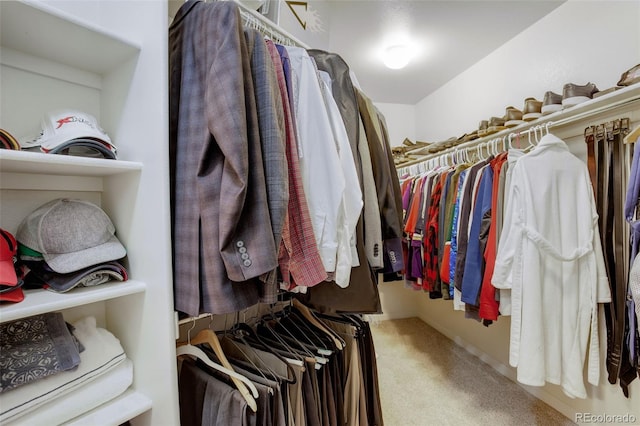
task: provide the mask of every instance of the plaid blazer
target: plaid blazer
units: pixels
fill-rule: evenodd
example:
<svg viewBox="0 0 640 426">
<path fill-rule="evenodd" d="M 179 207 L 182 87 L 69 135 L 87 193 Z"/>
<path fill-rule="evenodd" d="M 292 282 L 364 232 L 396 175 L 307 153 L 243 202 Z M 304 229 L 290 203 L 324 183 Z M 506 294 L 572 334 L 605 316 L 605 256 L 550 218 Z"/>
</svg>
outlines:
<svg viewBox="0 0 640 426">
<path fill-rule="evenodd" d="M 237 311 L 257 303 L 259 299 L 260 282 L 252 279 L 274 269 L 278 263 L 269 212 L 254 90 L 247 46 L 237 5 L 231 2 L 190 2 L 180 8 L 169 30 L 170 98 L 170 158 L 175 309 L 191 315 L 207 312 L 217 314 Z"/>
<path fill-rule="evenodd" d="M 291 289 L 294 285 L 310 287 L 324 281 L 327 277 L 317 246 L 304 190 L 298 157 L 297 144 L 293 115 L 290 107 L 289 94 L 280 52 L 272 41 L 266 40 L 267 48 L 275 67 L 275 73 L 284 114 L 286 137 L 286 158 L 288 162 L 289 200 L 279 253 L 279 265 L 285 289 Z M 282 55 L 286 62 L 288 57 L 284 49 Z"/>
<path fill-rule="evenodd" d="M 264 38 L 261 33 L 253 29 L 244 29 L 248 50 L 251 61 L 251 70 L 254 86 L 259 130 L 270 218 L 276 249 L 280 246 L 285 217 L 288 206 L 289 196 L 288 167 L 285 152 L 285 123 L 284 112 L 273 60 L 269 52 Z M 277 299 L 277 270 L 262 276 L 265 286 L 261 302 L 266 303 L 275 303 Z"/>
</svg>

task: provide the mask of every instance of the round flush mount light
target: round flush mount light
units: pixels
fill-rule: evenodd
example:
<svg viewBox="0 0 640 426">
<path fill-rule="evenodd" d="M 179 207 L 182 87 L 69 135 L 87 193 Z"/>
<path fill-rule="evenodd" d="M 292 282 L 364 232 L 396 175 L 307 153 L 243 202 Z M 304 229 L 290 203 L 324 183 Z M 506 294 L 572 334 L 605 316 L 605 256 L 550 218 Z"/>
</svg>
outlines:
<svg viewBox="0 0 640 426">
<path fill-rule="evenodd" d="M 412 52 L 409 46 L 405 45 L 394 45 L 385 49 L 383 56 L 383 61 L 386 66 L 391 69 L 399 69 L 403 68 L 408 65 L 410 61 L 412 56 Z"/>
</svg>

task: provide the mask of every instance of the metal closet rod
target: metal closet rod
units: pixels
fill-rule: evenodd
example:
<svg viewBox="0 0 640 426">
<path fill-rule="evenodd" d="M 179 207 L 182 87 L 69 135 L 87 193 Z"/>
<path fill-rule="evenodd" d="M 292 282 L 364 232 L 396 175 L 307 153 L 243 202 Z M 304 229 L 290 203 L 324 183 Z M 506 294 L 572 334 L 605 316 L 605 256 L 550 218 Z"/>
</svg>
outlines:
<svg viewBox="0 0 640 426">
<path fill-rule="evenodd" d="M 570 116 L 557 121 L 548 120 L 545 122 L 533 124 L 528 129 L 514 130 L 504 130 L 495 134 L 491 139 L 478 139 L 447 148 L 439 152 L 431 154 L 427 154 L 424 158 L 413 160 L 397 166 L 398 174 L 404 174 L 404 169 L 440 157 L 478 146 L 493 144 L 495 140 L 506 138 L 506 140 L 510 140 L 512 136 L 532 133 L 542 128 L 547 130 L 552 127 L 557 127 L 575 122 L 593 116 L 611 109 L 617 107 L 638 102 L 640 99 L 636 97 L 631 99 L 623 99 L 619 101 L 604 105 L 600 107 Z"/>
<path fill-rule="evenodd" d="M 309 46 L 304 43 L 288 32 L 280 27 L 258 12 L 250 8 L 239 2 L 239 0 L 232 0 L 237 4 L 240 10 L 240 13 L 246 25 L 256 29 L 266 36 L 279 44 L 302 47 L 309 50 Z"/>
</svg>

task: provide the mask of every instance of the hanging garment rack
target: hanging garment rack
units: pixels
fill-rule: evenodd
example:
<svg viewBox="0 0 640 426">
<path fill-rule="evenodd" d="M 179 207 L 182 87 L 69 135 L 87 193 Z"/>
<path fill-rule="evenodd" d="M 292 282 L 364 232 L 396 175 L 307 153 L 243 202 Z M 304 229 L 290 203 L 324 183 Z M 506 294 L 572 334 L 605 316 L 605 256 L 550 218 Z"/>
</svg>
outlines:
<svg viewBox="0 0 640 426">
<path fill-rule="evenodd" d="M 510 129 L 503 130 L 493 135 L 463 143 L 447 148 L 435 153 L 426 154 L 423 158 L 416 159 L 396 166 L 399 177 L 407 174 L 414 175 L 427 170 L 427 164 L 436 160 L 443 161 L 447 158 L 457 159 L 457 155 L 469 154 L 485 148 L 489 149 L 502 142 L 504 147 L 516 137 L 525 137 L 540 130 L 547 131 L 553 127 L 558 127 L 577 122 L 617 108 L 640 102 L 640 83 L 579 105 L 574 111 L 568 110 L 560 112 L 561 119 L 552 121 L 556 114 L 542 117 L 533 122 Z M 420 148 L 416 150 L 408 151 L 407 154 L 414 153 L 425 148 Z M 588 108 L 594 104 L 603 104 L 596 107 Z M 609 102 L 605 101 L 612 98 L 616 100 Z"/>
<path fill-rule="evenodd" d="M 309 49 L 309 46 L 304 43 L 291 34 L 280 27 L 258 12 L 244 5 L 238 0 L 233 0 L 239 7 L 244 26 L 255 29 L 274 42 L 282 45 L 303 47 L 301 48 Z"/>
</svg>

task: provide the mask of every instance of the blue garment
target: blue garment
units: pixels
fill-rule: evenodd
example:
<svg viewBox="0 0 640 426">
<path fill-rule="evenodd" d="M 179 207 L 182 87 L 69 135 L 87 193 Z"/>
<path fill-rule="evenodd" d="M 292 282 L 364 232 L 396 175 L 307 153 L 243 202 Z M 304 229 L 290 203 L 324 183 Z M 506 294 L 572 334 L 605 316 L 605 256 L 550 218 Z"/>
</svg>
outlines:
<svg viewBox="0 0 640 426">
<path fill-rule="evenodd" d="M 480 238 L 480 233 L 483 217 L 491 208 L 492 201 L 493 171 L 491 167 L 486 167 L 482 175 L 473 211 L 473 220 L 470 231 L 462 283 L 462 302 L 474 306 L 478 306 L 483 274 L 483 253 L 481 249 Z"/>
<path fill-rule="evenodd" d="M 631 235 L 630 239 L 631 245 L 631 251 L 630 264 L 632 264 L 637 254 L 640 243 L 640 221 L 634 220 L 636 209 L 638 205 L 640 194 L 640 139 L 634 144 L 634 151 L 628 184 L 624 210 L 626 219 L 630 224 L 630 229 Z M 628 340 L 628 345 L 630 353 L 630 364 L 635 366 L 634 361 L 637 355 L 635 351 L 636 344 L 635 343 L 636 334 L 633 330 L 637 330 L 637 319 L 635 315 L 635 303 L 629 287 L 626 301 L 629 327 Z"/>
<path fill-rule="evenodd" d="M 452 299 L 454 296 L 454 286 L 455 268 L 457 256 L 457 235 L 458 219 L 459 215 L 462 190 L 467 174 L 467 170 L 463 170 L 459 175 L 458 186 L 454 205 L 452 225 L 450 254 L 449 265 L 450 278 L 449 287 L 449 294 Z"/>
</svg>

